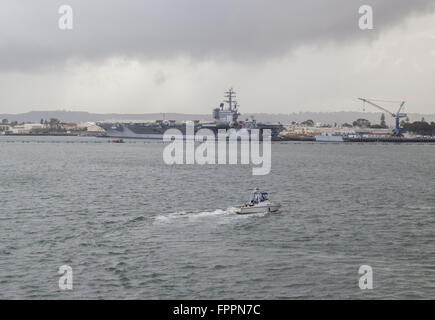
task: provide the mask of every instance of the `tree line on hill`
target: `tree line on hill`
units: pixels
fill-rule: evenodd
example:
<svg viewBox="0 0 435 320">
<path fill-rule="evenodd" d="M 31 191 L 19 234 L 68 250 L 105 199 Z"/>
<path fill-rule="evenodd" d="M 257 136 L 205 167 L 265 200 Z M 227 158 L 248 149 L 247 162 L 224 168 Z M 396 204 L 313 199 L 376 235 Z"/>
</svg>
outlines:
<svg viewBox="0 0 435 320">
<path fill-rule="evenodd" d="M 426 136 L 435 136 L 435 122 L 427 123 L 424 119 L 424 117 L 421 121 L 417 121 L 412 123 L 410 122 L 402 122 L 401 126 L 402 126 L 404 132 L 414 133 L 414 134 Z"/>
</svg>

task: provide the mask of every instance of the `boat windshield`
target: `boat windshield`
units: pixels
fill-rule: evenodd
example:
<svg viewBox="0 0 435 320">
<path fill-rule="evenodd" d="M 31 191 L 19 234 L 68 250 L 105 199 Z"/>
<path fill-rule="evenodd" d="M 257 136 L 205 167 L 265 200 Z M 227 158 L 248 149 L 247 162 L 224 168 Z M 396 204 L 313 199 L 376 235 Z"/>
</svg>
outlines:
<svg viewBox="0 0 435 320">
<path fill-rule="evenodd" d="M 257 204 L 267 200 L 269 200 L 268 193 L 266 192 L 262 192 L 255 190 L 254 191 L 251 195 L 251 203 L 257 203 Z"/>
</svg>

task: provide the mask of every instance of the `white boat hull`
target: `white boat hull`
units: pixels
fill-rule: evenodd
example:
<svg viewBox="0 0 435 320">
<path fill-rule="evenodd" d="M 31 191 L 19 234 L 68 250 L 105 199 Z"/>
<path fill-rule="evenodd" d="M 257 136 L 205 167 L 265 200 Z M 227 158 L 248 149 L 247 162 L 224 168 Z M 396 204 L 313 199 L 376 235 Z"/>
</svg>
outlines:
<svg viewBox="0 0 435 320">
<path fill-rule="evenodd" d="M 343 136 L 339 135 L 317 135 L 316 137 L 315 135 L 316 142 L 344 142 Z"/>
<path fill-rule="evenodd" d="M 280 204 L 276 204 L 268 203 L 264 204 L 260 203 L 260 204 L 252 206 L 246 206 L 236 207 L 234 211 L 238 214 L 246 214 L 265 213 L 271 213 L 276 212 L 280 209 L 281 205 Z"/>
</svg>

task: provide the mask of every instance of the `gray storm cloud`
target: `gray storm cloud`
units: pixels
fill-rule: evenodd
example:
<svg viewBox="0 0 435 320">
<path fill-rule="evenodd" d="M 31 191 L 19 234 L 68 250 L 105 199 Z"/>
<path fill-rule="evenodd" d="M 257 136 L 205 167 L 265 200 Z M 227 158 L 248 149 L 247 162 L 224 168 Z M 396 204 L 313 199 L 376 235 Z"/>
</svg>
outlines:
<svg viewBox="0 0 435 320">
<path fill-rule="evenodd" d="M 160 60 L 182 55 L 197 59 L 217 58 L 241 60 L 263 58 L 284 54 L 295 47 L 306 44 L 320 44 L 326 41 L 341 42 L 376 37 L 376 31 L 397 24 L 410 15 L 432 11 L 435 0 L 374 0 L 370 1 L 352 0 L 307 0 L 303 1 L 271 0 L 184 0 L 126 1 L 102 0 L 22 1 L 8 0 L 1 3 L 0 18 L 0 69 L 5 70 L 27 70 L 61 63 L 71 58 L 95 60 L 118 56 L 135 57 Z M 358 8 L 364 4 L 372 5 L 375 13 L 375 32 L 362 32 L 358 28 Z M 63 4 L 70 4 L 74 11 L 74 30 L 61 32 L 58 27 L 58 8 Z"/>
</svg>

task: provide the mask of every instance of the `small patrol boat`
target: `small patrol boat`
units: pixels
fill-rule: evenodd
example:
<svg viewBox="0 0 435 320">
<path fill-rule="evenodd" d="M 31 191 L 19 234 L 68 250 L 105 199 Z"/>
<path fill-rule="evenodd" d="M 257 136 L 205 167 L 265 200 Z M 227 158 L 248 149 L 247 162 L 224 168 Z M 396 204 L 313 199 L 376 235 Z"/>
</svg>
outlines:
<svg viewBox="0 0 435 320">
<path fill-rule="evenodd" d="M 122 139 L 119 139 L 115 140 L 109 140 L 109 143 L 124 143 L 126 142 Z"/>
<path fill-rule="evenodd" d="M 281 205 L 278 203 L 274 203 L 269 200 L 268 192 L 260 192 L 259 188 L 255 188 L 251 195 L 251 201 L 242 206 L 233 208 L 233 211 L 238 214 L 244 214 L 265 213 L 269 213 L 276 212 L 280 209 Z"/>
</svg>

